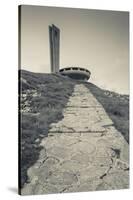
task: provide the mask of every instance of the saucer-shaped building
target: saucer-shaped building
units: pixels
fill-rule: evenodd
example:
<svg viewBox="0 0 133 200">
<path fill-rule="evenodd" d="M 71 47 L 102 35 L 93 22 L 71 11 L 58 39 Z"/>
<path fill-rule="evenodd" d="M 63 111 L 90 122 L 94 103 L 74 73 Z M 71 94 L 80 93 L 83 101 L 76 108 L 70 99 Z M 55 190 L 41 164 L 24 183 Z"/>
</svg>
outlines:
<svg viewBox="0 0 133 200">
<path fill-rule="evenodd" d="M 67 68 L 63 68 L 59 70 L 60 74 L 66 76 L 70 77 L 70 78 L 78 80 L 82 80 L 86 81 L 89 80 L 91 73 L 90 71 L 84 68 L 76 67 L 65 67 Z"/>
</svg>

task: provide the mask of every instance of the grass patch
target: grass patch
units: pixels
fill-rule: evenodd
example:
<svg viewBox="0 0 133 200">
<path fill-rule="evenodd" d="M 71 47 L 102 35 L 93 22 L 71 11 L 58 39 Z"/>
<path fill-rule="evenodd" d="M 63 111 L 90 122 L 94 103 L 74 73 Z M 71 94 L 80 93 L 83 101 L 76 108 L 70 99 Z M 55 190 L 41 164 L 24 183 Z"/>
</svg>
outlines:
<svg viewBox="0 0 133 200">
<path fill-rule="evenodd" d="M 21 147 L 20 158 L 21 169 L 20 176 L 20 187 L 23 187 L 24 183 L 28 182 L 27 169 L 35 163 L 39 156 L 39 153 L 41 149 L 40 142 L 43 137 L 47 137 L 50 124 L 55 123 L 62 119 L 63 117 L 62 111 L 67 103 L 69 98 L 73 91 L 75 83 L 71 79 L 63 77 L 59 75 L 55 74 L 46 74 L 34 73 L 22 70 L 20 72 L 20 131 L 20 143 Z"/>
<path fill-rule="evenodd" d="M 114 123 L 114 125 L 118 131 L 120 131 L 123 135 L 126 141 L 129 143 L 129 95 L 121 95 L 114 92 L 109 92 L 111 91 L 104 90 L 98 87 L 91 83 L 84 83 L 84 84 L 92 93 L 102 105 L 107 113 Z"/>
</svg>

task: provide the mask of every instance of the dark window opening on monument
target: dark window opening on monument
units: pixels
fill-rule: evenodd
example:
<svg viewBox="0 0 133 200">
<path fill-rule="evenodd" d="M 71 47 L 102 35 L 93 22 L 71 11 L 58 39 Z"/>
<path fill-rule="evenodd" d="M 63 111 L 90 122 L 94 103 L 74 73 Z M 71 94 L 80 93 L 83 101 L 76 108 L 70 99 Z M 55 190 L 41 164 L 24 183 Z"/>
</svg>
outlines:
<svg viewBox="0 0 133 200">
<path fill-rule="evenodd" d="M 71 68 L 67 68 L 64 70 L 68 71 L 66 70 L 71 70 Z"/>
<path fill-rule="evenodd" d="M 87 69 L 86 72 L 90 73 Z"/>
<path fill-rule="evenodd" d="M 74 70 L 78 70 L 79 69 L 75 67 L 71 68 Z"/>
</svg>

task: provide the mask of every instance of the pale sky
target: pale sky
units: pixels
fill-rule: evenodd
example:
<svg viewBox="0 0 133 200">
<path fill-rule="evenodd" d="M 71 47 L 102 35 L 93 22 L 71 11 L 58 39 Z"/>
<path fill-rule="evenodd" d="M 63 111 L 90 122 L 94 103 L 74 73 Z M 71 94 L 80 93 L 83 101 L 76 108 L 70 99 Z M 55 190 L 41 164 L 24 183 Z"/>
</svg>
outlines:
<svg viewBox="0 0 133 200">
<path fill-rule="evenodd" d="M 102 88 L 125 94 L 129 94 L 129 12 L 112 11 L 94 10 L 82 9 L 49 7 L 24 5 L 22 6 L 21 25 L 21 68 L 30 71 L 35 72 L 50 73 L 50 61 L 49 36 L 48 25 L 54 24 L 60 28 L 60 68 L 71 66 L 77 66 L 86 68 L 91 71 L 91 77 L 89 81 Z"/>
</svg>

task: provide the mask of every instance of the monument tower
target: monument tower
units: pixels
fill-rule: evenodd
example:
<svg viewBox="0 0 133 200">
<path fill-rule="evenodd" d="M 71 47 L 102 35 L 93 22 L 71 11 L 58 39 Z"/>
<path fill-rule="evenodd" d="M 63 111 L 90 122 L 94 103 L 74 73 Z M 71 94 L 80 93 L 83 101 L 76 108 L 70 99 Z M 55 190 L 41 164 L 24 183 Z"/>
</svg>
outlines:
<svg viewBox="0 0 133 200">
<path fill-rule="evenodd" d="M 88 70 L 84 68 L 78 67 L 68 67 L 60 69 L 60 64 L 59 60 L 60 56 L 60 29 L 53 24 L 50 26 L 49 27 L 49 34 L 50 50 L 50 57 L 51 69 L 51 73 L 59 73 L 64 76 L 67 76 L 73 79 L 82 80 L 86 81 L 90 78 L 91 72 Z"/>
<path fill-rule="evenodd" d="M 49 32 L 50 48 L 50 56 L 51 68 L 51 72 L 54 73 L 59 72 L 59 64 L 60 66 L 59 61 L 60 45 L 60 29 L 53 24 L 51 25 L 53 26 L 49 26 Z"/>
</svg>

